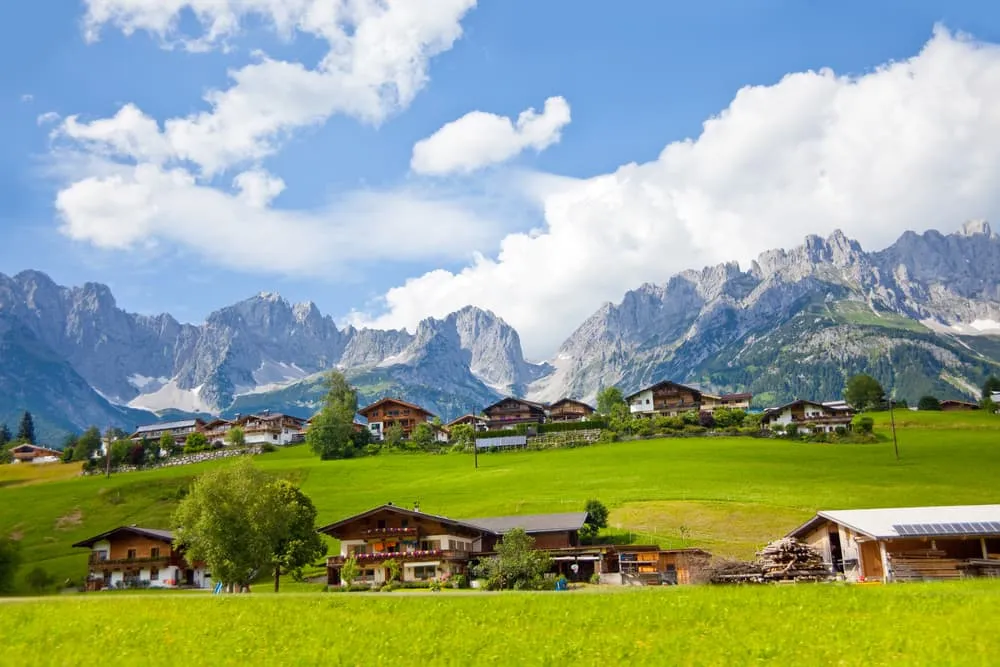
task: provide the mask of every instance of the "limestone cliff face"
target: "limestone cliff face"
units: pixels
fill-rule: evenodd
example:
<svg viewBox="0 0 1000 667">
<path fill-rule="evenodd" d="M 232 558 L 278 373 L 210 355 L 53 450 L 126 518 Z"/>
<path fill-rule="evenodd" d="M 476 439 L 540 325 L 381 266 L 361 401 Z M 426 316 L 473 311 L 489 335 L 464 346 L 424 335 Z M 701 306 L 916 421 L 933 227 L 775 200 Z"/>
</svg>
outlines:
<svg viewBox="0 0 1000 667">
<path fill-rule="evenodd" d="M 603 305 L 566 340 L 549 364 L 531 364 L 524 359 L 519 334 L 496 314 L 469 306 L 441 319 L 426 319 L 413 334 L 403 330 L 340 329 L 312 303 L 291 304 L 277 294 L 263 293 L 212 313 L 202 325 L 182 324 L 169 315 L 145 316 L 122 311 L 107 286 L 92 283 L 70 288 L 57 285 L 43 273 L 29 271 L 10 277 L 0 274 L 0 315 L 5 353 L 0 358 L 2 396 L 13 409 L 30 409 L 62 429 L 101 421 L 128 427 L 151 411 L 228 412 L 267 408 L 308 415 L 321 397 L 320 373 L 341 368 L 359 388 L 364 400 L 391 394 L 423 403 L 446 420 L 510 394 L 546 401 L 568 396 L 593 400 L 600 388 L 616 384 L 628 392 L 664 378 L 700 384 L 709 389 L 752 389 L 764 402 L 794 397 L 837 398 L 847 375 L 862 370 L 874 372 L 901 397 L 916 399 L 922 393 L 971 397 L 984 376 L 997 372 L 1000 355 L 1000 237 L 983 221 L 973 221 L 952 234 L 908 232 L 889 248 L 870 253 L 838 231 L 825 239 L 809 235 L 799 247 L 762 253 L 745 271 L 734 262 L 678 274 L 662 285 L 645 284 L 625 294 L 620 303 Z"/>
<path fill-rule="evenodd" d="M 619 304 L 605 304 L 560 347 L 553 372 L 530 386 L 528 395 L 542 401 L 570 393 L 592 399 L 603 386 L 618 385 L 629 391 L 666 376 L 722 390 L 753 386 L 777 398 L 793 397 L 791 384 L 817 398 L 819 392 L 840 392 L 833 381 L 777 384 L 768 377 L 797 375 L 802 364 L 823 364 L 826 376 L 839 364 L 845 374 L 876 354 L 895 349 L 899 368 L 885 368 L 887 380 L 916 364 L 930 377 L 928 382 L 906 381 L 911 392 L 920 387 L 967 396 L 997 357 L 991 334 L 1000 334 L 1000 239 L 985 222 L 975 221 L 950 236 L 931 231 L 921 235 L 908 232 L 886 250 L 869 254 L 839 231 L 824 239 L 811 235 L 797 248 L 764 252 L 745 272 L 733 263 L 679 274 L 662 286 L 646 285 L 627 293 Z M 747 368 L 750 356 L 767 367 L 752 377 L 738 371 Z M 797 330 L 800 339 L 783 341 L 782 332 Z M 978 336 L 971 344 L 956 337 Z"/>
</svg>

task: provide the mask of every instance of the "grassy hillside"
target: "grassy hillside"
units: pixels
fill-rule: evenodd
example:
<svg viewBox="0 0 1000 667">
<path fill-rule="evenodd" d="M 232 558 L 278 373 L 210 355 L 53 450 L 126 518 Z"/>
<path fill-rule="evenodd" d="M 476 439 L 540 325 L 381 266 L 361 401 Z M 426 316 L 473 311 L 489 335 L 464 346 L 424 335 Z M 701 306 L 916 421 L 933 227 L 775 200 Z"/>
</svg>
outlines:
<svg viewBox="0 0 1000 667">
<path fill-rule="evenodd" d="M 889 440 L 869 445 L 827 445 L 744 438 L 690 438 L 607 444 L 577 449 L 483 455 L 476 471 L 471 455 L 397 455 L 346 461 L 320 462 L 302 445 L 257 458 L 264 470 L 295 480 L 315 500 L 321 522 L 329 522 L 388 501 L 407 506 L 419 500 L 422 510 L 456 517 L 579 510 L 593 496 L 611 506 L 612 531 L 638 533 L 633 539 L 671 546 L 703 546 L 715 552 L 747 556 L 760 545 L 787 532 L 820 508 L 999 502 L 995 472 L 1000 469 L 1000 417 L 975 413 L 919 413 L 896 411 L 901 460 L 896 462 Z M 211 463 L 102 477 L 58 479 L 68 468 L 58 465 L 44 470 L 53 480 L 28 483 L 24 466 L 0 466 L 0 486 L 4 487 L 0 507 L 0 533 L 20 538 L 28 561 L 38 563 L 61 580 L 81 577 L 85 570 L 85 552 L 69 547 L 73 542 L 125 523 L 167 528 L 171 511 L 196 475 L 221 463 Z M 876 415 L 880 435 L 887 435 L 888 414 Z"/>
<path fill-rule="evenodd" d="M 102 665 L 176 664 L 385 664 L 458 665 L 741 665 L 745 664 L 854 665 L 993 665 L 1000 646 L 1000 635 L 987 629 L 1000 621 L 1000 581 L 896 586 L 803 585 L 791 587 L 678 587 L 596 593 L 410 594 L 212 596 L 204 594 L 145 596 L 110 594 L 0 604 L 5 623 L 0 624 L 0 637 L 7 656 L 17 656 L 17 664 L 46 665 L 92 664 L 98 655 Z"/>
</svg>

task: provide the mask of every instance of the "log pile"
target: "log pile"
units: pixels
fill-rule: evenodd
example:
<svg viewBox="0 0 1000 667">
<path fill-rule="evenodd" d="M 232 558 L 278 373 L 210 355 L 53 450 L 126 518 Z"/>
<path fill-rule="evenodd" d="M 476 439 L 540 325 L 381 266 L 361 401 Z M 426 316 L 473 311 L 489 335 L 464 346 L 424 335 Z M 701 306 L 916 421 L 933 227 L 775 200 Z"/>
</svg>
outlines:
<svg viewBox="0 0 1000 667">
<path fill-rule="evenodd" d="M 708 564 L 698 578 L 716 584 L 747 583 L 763 583 L 763 573 L 761 569 L 756 563 L 724 558 L 715 558 Z"/>
<path fill-rule="evenodd" d="M 830 573 L 824 564 L 822 556 L 815 549 L 792 538 L 784 538 L 769 544 L 757 554 L 757 561 L 763 572 L 764 581 L 824 581 L 830 578 Z"/>
</svg>

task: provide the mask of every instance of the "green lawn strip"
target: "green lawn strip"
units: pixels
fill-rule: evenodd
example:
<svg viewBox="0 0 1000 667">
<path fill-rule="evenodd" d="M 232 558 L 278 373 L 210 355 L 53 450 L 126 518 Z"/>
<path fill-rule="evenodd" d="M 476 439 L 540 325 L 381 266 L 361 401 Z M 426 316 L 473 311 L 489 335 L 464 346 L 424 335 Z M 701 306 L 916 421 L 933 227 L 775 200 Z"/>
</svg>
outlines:
<svg viewBox="0 0 1000 667">
<path fill-rule="evenodd" d="M 996 472 L 1000 466 L 1000 417 L 970 413 L 909 413 L 899 432 L 900 461 L 895 460 L 890 440 L 864 445 L 835 445 L 748 438 L 677 438 L 605 444 L 582 448 L 481 455 L 477 471 L 471 455 L 391 455 L 344 461 L 320 461 L 303 445 L 256 457 L 257 464 L 271 473 L 295 480 L 317 505 L 320 523 L 330 522 L 389 501 L 407 506 L 418 500 L 424 511 L 462 518 L 494 515 L 581 510 L 588 498 L 599 498 L 612 509 L 612 530 L 640 532 L 668 547 L 701 546 L 719 553 L 747 555 L 768 539 L 779 537 L 818 509 L 997 502 Z M 172 510 L 196 474 L 227 463 L 220 461 L 141 472 L 69 479 L 5 487 L 0 512 L 0 533 L 20 538 L 28 568 L 38 562 L 60 582 L 85 574 L 86 551 L 72 549 L 70 544 L 124 523 L 167 528 Z M 874 413 L 880 434 L 886 435 L 887 413 Z"/>
<path fill-rule="evenodd" d="M 194 665 L 278 664 L 329 665 L 393 664 L 464 665 L 494 664 L 557 665 L 639 664 L 644 665 L 838 664 L 849 665 L 991 665 L 1000 649 L 1000 635 L 990 630 L 1000 624 L 1000 581 L 878 586 L 810 585 L 751 587 L 675 587 L 602 593 L 406 594 L 308 594 L 229 596 L 193 595 L 93 595 L 0 604 L 0 635 L 5 655 L 19 664 L 46 665 L 92 664 L 96 655 L 104 665 L 176 663 Z"/>
</svg>

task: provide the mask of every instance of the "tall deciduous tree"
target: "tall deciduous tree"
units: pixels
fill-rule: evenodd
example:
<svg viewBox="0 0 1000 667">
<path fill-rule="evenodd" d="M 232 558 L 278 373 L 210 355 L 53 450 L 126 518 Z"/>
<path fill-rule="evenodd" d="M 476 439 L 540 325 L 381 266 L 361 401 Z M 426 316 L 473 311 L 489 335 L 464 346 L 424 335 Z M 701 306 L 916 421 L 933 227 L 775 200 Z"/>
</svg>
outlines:
<svg viewBox="0 0 1000 667">
<path fill-rule="evenodd" d="M 245 434 L 242 428 L 238 426 L 234 426 L 227 431 L 225 439 L 228 444 L 234 447 L 243 447 L 245 444 Z"/>
<path fill-rule="evenodd" d="M 925 395 L 920 398 L 918 402 L 918 410 L 925 411 L 938 411 L 942 410 L 939 400 L 935 397 L 931 395 Z"/>
<path fill-rule="evenodd" d="M 616 387 L 613 386 L 602 389 L 597 396 L 597 412 L 602 415 L 611 416 L 614 406 L 619 405 L 625 405 L 625 400 L 621 390 Z"/>
<path fill-rule="evenodd" d="M 168 432 L 164 432 L 161 436 L 159 442 L 159 447 L 161 451 L 166 452 L 166 455 L 174 454 L 177 447 L 176 440 L 174 436 Z"/>
<path fill-rule="evenodd" d="M 285 564 L 294 569 L 306 556 L 313 557 L 311 538 L 305 534 L 316 530 L 310 523 L 315 517 L 315 510 L 302 504 L 304 498 L 254 466 L 248 458 L 238 463 L 211 471 L 198 478 L 175 512 L 173 522 L 177 529 L 178 543 L 184 547 L 189 559 L 204 561 L 219 581 L 241 587 L 249 585 L 260 572 Z"/>
<path fill-rule="evenodd" d="M 405 434 L 403 428 L 399 423 L 394 423 L 384 430 L 384 446 L 390 449 L 400 449 L 403 445 Z"/>
<path fill-rule="evenodd" d="M 85 431 L 77 440 L 76 444 L 73 449 L 73 459 L 77 461 L 88 461 L 94 453 L 100 450 L 102 443 L 100 432 L 96 427 L 92 426 Z"/>
<path fill-rule="evenodd" d="M 327 390 L 322 409 L 313 418 L 306 435 L 306 440 L 313 452 L 323 459 L 350 458 L 354 453 L 354 442 L 352 438 L 355 415 L 358 407 L 357 392 L 347 381 L 343 373 L 333 370 L 324 378 Z"/>
<path fill-rule="evenodd" d="M 282 571 L 293 574 L 296 579 L 300 578 L 302 568 L 326 554 L 326 545 L 317 532 L 315 524 L 317 512 L 311 500 L 298 488 L 286 480 L 278 480 L 272 483 L 276 499 L 280 506 L 280 511 L 287 515 L 287 520 L 283 534 L 279 537 L 272 559 L 274 571 L 274 591 L 279 592 L 280 578 Z"/>
<path fill-rule="evenodd" d="M 542 587 L 544 574 L 551 565 L 551 560 L 547 553 L 534 549 L 534 539 L 521 528 L 516 528 L 506 533 L 496 548 L 497 555 L 482 561 L 477 570 L 478 574 L 486 579 L 486 587 L 491 590 L 503 590 L 508 589 L 523 590 L 538 589 Z"/>
<path fill-rule="evenodd" d="M 413 428 L 410 439 L 413 447 L 423 450 L 428 450 L 434 447 L 434 432 L 430 424 L 424 423 L 419 423 Z"/>
<path fill-rule="evenodd" d="M 844 395 L 845 400 L 857 410 L 861 411 L 878 407 L 881 403 L 885 395 L 884 389 L 874 377 L 866 374 L 858 374 L 849 379 Z"/>
<path fill-rule="evenodd" d="M 584 525 L 580 532 L 581 539 L 585 542 L 591 542 L 596 538 L 601 528 L 607 527 L 608 523 L 609 509 L 599 500 L 595 499 L 591 499 L 586 502 L 585 509 L 587 516 Z"/>
<path fill-rule="evenodd" d="M 20 442 L 25 443 L 36 444 L 36 439 L 35 428 L 32 415 L 29 411 L 25 411 L 22 416 L 19 425 L 17 440 Z"/>
<path fill-rule="evenodd" d="M 460 424 L 451 428 L 450 436 L 453 443 L 466 447 L 471 447 L 475 440 L 475 431 L 472 425 L 468 424 Z"/>
</svg>

